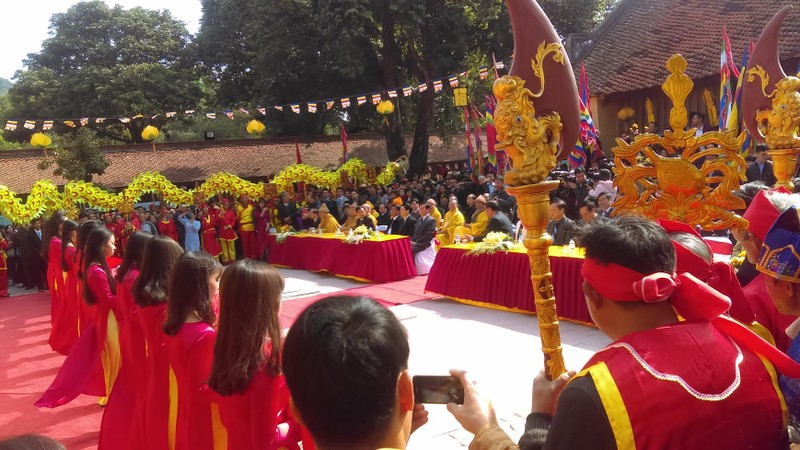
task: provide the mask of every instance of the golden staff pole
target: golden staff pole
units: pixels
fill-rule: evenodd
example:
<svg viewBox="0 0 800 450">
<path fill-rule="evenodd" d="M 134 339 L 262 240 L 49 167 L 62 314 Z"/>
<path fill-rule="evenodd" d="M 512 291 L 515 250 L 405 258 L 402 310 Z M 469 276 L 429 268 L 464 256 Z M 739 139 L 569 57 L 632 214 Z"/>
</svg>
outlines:
<svg viewBox="0 0 800 450">
<path fill-rule="evenodd" d="M 548 378 L 552 381 L 566 371 L 562 351 L 558 317 L 556 310 L 556 302 L 552 285 L 552 274 L 550 270 L 549 251 L 553 239 L 546 233 L 549 216 L 550 191 L 558 187 L 559 181 L 545 181 L 543 182 L 508 188 L 508 192 L 517 198 L 518 214 L 528 232 L 524 242 L 530 262 L 531 278 L 542 346 Z"/>
</svg>

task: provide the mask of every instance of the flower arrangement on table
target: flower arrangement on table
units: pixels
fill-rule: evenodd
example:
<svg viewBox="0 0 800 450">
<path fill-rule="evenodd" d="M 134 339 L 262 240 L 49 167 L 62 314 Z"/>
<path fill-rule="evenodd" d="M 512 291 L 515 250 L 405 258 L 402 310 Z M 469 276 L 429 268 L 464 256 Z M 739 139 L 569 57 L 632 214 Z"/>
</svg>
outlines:
<svg viewBox="0 0 800 450">
<path fill-rule="evenodd" d="M 284 243 L 289 236 L 296 234 L 296 233 L 291 226 L 284 225 L 279 229 L 282 231 L 276 234 L 276 242 L 280 244 Z"/>
<path fill-rule="evenodd" d="M 508 252 L 514 248 L 515 244 L 511 237 L 505 233 L 499 232 L 489 232 L 481 243 L 477 243 L 466 253 L 470 255 L 485 254 L 490 254 L 499 251 L 503 251 Z"/>
<path fill-rule="evenodd" d="M 344 240 L 345 243 L 352 244 L 360 244 L 363 240 L 373 238 L 377 233 L 370 228 L 363 225 L 361 225 L 352 230 L 347 236 Z"/>
</svg>

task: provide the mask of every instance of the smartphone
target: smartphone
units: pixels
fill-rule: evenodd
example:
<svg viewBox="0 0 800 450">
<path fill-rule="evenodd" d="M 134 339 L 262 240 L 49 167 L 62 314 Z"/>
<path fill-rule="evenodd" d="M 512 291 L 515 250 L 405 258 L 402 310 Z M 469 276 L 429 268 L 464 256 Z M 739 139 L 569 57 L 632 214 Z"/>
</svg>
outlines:
<svg viewBox="0 0 800 450">
<path fill-rule="evenodd" d="M 415 403 L 442 404 L 452 403 L 459 404 L 463 404 L 464 400 L 464 389 L 460 379 L 450 376 L 420 376 L 413 376 L 413 384 Z"/>
</svg>

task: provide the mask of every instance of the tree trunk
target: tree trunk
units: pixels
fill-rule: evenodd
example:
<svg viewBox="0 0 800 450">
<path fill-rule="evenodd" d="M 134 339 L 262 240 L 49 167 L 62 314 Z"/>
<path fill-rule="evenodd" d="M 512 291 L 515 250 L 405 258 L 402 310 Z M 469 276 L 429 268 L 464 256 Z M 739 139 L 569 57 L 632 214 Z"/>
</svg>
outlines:
<svg viewBox="0 0 800 450">
<path fill-rule="evenodd" d="M 373 5 L 381 28 L 381 47 L 380 52 L 382 68 L 382 80 L 384 90 L 400 87 L 399 66 L 401 55 L 395 34 L 395 22 L 393 16 L 387 10 L 386 1 L 374 1 Z M 387 118 L 387 124 L 384 128 L 384 133 L 386 138 L 387 154 L 389 161 L 393 161 L 406 154 L 404 137 L 402 131 L 399 99 L 395 99 L 395 112 Z"/>
<path fill-rule="evenodd" d="M 387 147 L 387 154 L 389 161 L 394 161 L 401 157 L 406 155 L 404 138 L 400 122 L 400 118 L 399 105 L 397 105 L 395 112 L 391 116 L 387 117 L 388 125 L 384 127 Z"/>
<path fill-rule="evenodd" d="M 430 89 L 422 93 L 417 114 L 417 119 L 412 147 L 409 162 L 409 177 L 423 174 L 427 166 L 429 146 L 429 136 L 430 124 L 433 116 L 434 96 L 434 92 Z"/>
</svg>

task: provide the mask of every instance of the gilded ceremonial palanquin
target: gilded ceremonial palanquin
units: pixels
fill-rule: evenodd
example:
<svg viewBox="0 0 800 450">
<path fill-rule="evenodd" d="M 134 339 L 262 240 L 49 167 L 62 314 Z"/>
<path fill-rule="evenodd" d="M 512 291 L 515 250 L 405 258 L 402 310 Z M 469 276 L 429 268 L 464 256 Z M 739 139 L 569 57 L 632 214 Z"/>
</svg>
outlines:
<svg viewBox="0 0 800 450">
<path fill-rule="evenodd" d="M 689 117 L 684 103 L 693 87 L 693 81 L 684 73 L 688 65 L 682 56 L 676 54 L 665 64 L 670 74 L 661 88 L 673 103 L 669 119 L 671 130 L 665 130 L 663 137 L 650 133 L 639 134 L 631 144 L 617 138 L 618 146 L 613 149 L 616 175 L 614 183 L 620 193 L 614 205 L 616 213 L 634 212 L 652 219 L 667 219 L 702 227 L 705 231 L 747 226 L 747 221 L 730 211 L 746 208 L 744 201 L 732 194 L 745 179 L 746 164 L 739 151 L 745 138 L 744 132 L 738 135 L 730 131 L 707 132 L 697 136 L 695 128 L 685 129 Z"/>
<path fill-rule="evenodd" d="M 506 0 L 512 23 L 515 46 L 515 59 L 509 75 L 496 80 L 493 91 L 497 99 L 494 121 L 497 130 L 498 148 L 505 150 L 510 157 L 513 169 L 507 173 L 505 178 L 509 193 L 517 198 L 518 214 L 529 233 L 524 241 L 530 263 L 533 291 L 547 373 L 551 379 L 565 372 L 548 252 L 553 239 L 545 232 L 549 218 L 549 193 L 558 186 L 558 181 L 545 181 L 556 164 L 557 156 L 565 157 L 567 150 L 578 140 L 579 110 L 577 89 L 569 60 L 552 25 L 535 0 Z"/>
</svg>

